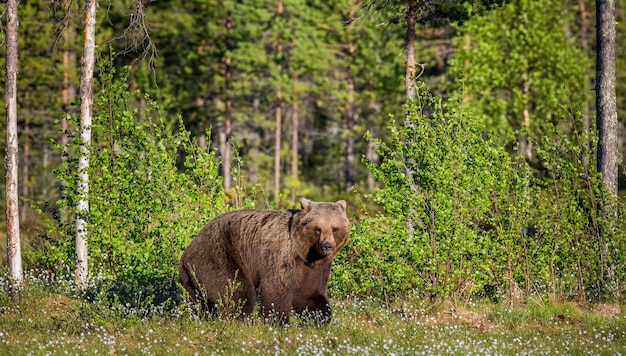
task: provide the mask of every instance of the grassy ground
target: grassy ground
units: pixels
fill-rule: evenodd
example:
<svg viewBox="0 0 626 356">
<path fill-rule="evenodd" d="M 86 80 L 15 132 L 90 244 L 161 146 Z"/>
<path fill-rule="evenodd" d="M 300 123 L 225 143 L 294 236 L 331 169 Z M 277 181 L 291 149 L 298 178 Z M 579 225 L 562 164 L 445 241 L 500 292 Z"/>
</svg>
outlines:
<svg viewBox="0 0 626 356">
<path fill-rule="evenodd" d="M 101 301 L 88 302 L 74 298 L 62 291 L 68 288 L 43 282 L 31 283 L 16 299 L 10 299 L 6 293 L 0 295 L 0 355 L 95 354 L 125 355 L 262 354 L 285 354 L 324 355 L 347 354 L 369 355 L 498 354 L 626 354 L 626 317 L 619 306 L 607 305 L 585 306 L 567 303 L 547 303 L 537 300 L 512 308 L 499 304 L 456 305 L 449 303 L 427 305 L 411 297 L 388 305 L 378 300 L 352 297 L 332 300 L 335 316 L 329 325 L 320 326 L 295 319 L 289 326 L 279 327 L 255 317 L 239 320 L 201 320 L 191 315 L 188 308 L 178 307 L 168 313 Z"/>
</svg>

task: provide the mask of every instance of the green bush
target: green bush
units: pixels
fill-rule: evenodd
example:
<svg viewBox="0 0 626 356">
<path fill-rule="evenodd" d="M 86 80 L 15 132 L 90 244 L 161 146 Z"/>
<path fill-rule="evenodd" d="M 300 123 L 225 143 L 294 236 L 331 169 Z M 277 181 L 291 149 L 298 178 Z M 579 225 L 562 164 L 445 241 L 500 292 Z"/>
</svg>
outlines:
<svg viewBox="0 0 626 356">
<path fill-rule="evenodd" d="M 135 300 L 138 295 L 151 296 L 159 303 L 177 293 L 177 267 L 180 254 L 203 225 L 227 208 L 214 152 L 203 151 L 192 141 L 180 118 L 173 122 L 168 122 L 154 102 L 136 92 L 130 92 L 125 81 L 125 72 L 118 75 L 112 67 L 101 67 L 95 98 L 90 167 L 88 231 L 89 267 L 91 276 L 98 276 L 102 286 L 123 300 Z M 75 184 L 77 163 L 72 157 L 55 173 L 63 184 L 62 198 L 58 203 L 59 209 L 64 215 L 58 217 L 47 236 L 48 242 L 38 255 L 40 263 L 45 266 L 64 265 L 64 261 L 74 261 L 73 247 L 76 194 Z M 75 138 L 69 147 L 58 147 L 66 150 L 71 157 L 79 143 Z M 145 102 L 145 107 L 138 109 L 129 107 L 134 94 L 135 102 Z"/>
<path fill-rule="evenodd" d="M 418 98 L 406 105 L 407 119 L 399 124 L 392 119 L 390 123 L 391 139 L 389 144 L 375 138 L 381 163 L 366 162 L 375 179 L 381 184 L 373 198 L 384 208 L 385 214 L 365 219 L 355 226 L 351 248 L 344 257 L 353 267 L 355 263 L 366 267 L 358 273 L 364 280 L 357 283 L 367 288 L 384 285 L 387 293 L 398 294 L 410 289 L 417 289 L 431 298 L 454 295 L 470 295 L 494 286 L 499 290 L 508 289 L 513 282 L 512 277 L 519 265 L 510 262 L 518 256 L 520 233 L 524 225 L 523 218 L 528 209 L 534 193 L 530 185 L 528 168 L 521 162 L 512 160 L 501 143 L 485 134 L 486 130 L 468 114 L 453 106 L 444 108 L 440 99 L 429 94 L 424 88 L 420 86 Z"/>
<path fill-rule="evenodd" d="M 374 216 L 366 215 L 354 224 L 350 244 L 339 256 L 335 264 L 332 288 L 333 293 L 350 291 L 387 297 L 414 291 L 433 300 L 442 297 L 462 298 L 485 297 L 493 300 L 522 301 L 533 295 L 591 301 L 623 296 L 625 230 L 623 217 L 610 229 L 598 215 L 602 186 L 592 164 L 582 165 L 584 138 L 575 141 L 549 124 L 542 128 L 542 138 L 534 140 L 541 169 L 531 169 L 523 159 L 511 154 L 502 141 L 496 137 L 470 112 L 453 101 L 446 106 L 420 86 L 418 98 L 406 105 L 407 118 L 401 122 L 390 121 L 390 141 L 375 139 L 380 162 L 365 162 L 380 186 L 372 197 L 385 211 Z M 583 153 L 588 157 L 593 148 Z"/>
<path fill-rule="evenodd" d="M 552 126 L 543 127 L 543 136 L 534 143 L 537 147 L 537 157 L 542 166 L 542 179 L 536 181 L 541 190 L 532 213 L 532 220 L 542 238 L 539 243 L 543 253 L 536 257 L 541 261 L 541 267 L 548 280 L 551 294 L 568 299 L 598 301 L 617 298 L 624 293 L 624 286 L 619 283 L 624 280 L 625 268 L 623 246 L 626 241 L 624 211 L 624 205 L 616 202 L 619 218 L 615 221 L 609 221 L 601 216 L 602 196 L 606 194 L 601 179 L 595 168 L 595 142 L 584 133 L 575 132 L 570 135 L 565 135 Z M 556 114 L 562 121 L 578 128 L 582 126 L 578 114 L 562 110 Z"/>
</svg>

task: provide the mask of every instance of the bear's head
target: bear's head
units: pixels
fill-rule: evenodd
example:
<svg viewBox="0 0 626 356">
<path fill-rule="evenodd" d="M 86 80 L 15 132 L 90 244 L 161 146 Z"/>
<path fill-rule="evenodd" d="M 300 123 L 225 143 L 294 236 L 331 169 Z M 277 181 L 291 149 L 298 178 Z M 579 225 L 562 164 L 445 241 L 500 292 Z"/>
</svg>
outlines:
<svg viewBox="0 0 626 356">
<path fill-rule="evenodd" d="M 342 200 L 335 202 L 313 202 L 307 199 L 302 199 L 300 203 L 302 209 L 299 223 L 301 236 L 309 245 L 306 255 L 306 264 L 316 264 L 334 258 L 339 251 L 346 243 L 348 239 L 350 231 L 349 222 L 346 212 L 346 202 Z"/>
</svg>

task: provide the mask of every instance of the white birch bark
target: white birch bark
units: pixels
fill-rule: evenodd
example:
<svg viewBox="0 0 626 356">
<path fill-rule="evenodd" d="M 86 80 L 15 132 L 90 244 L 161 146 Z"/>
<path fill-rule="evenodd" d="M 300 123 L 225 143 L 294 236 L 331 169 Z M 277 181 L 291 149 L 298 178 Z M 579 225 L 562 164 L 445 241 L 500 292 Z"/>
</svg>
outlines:
<svg viewBox="0 0 626 356">
<path fill-rule="evenodd" d="M 82 289 L 86 287 L 88 272 L 87 228 L 88 224 L 89 202 L 88 198 L 89 188 L 89 176 L 90 154 L 93 101 L 93 78 L 95 62 L 95 33 L 97 0 L 87 0 L 85 7 L 84 19 L 85 23 L 84 30 L 84 50 L 81 62 L 80 93 L 81 100 L 80 115 L 80 143 L 78 167 L 78 181 L 77 186 L 79 198 L 77 204 L 77 211 L 75 227 L 75 238 L 76 264 L 75 275 L 77 286 Z"/>
<path fill-rule="evenodd" d="M 7 9 L 6 48 L 6 77 L 5 100 L 7 122 L 5 168 L 6 190 L 7 245 L 9 269 L 9 273 L 13 283 L 18 286 L 23 283 L 23 271 L 20 241 L 18 188 L 18 140 L 17 117 L 17 83 L 18 61 L 18 0 L 7 0 Z"/>
</svg>

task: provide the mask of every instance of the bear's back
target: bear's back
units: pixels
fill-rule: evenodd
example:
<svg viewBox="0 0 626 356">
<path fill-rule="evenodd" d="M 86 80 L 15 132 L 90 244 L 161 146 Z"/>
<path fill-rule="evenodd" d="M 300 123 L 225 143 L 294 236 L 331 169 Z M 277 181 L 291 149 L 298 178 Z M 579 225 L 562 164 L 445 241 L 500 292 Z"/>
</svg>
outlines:
<svg viewBox="0 0 626 356">
<path fill-rule="evenodd" d="M 290 246 L 289 235 L 291 222 L 294 212 L 286 210 L 266 210 L 246 209 L 228 212 L 213 219 L 203 228 L 196 239 L 192 242 L 201 245 L 203 249 L 216 249 L 221 250 L 240 267 L 245 270 L 255 270 L 261 267 L 270 268 L 267 264 L 285 257 L 290 253 Z"/>
</svg>

